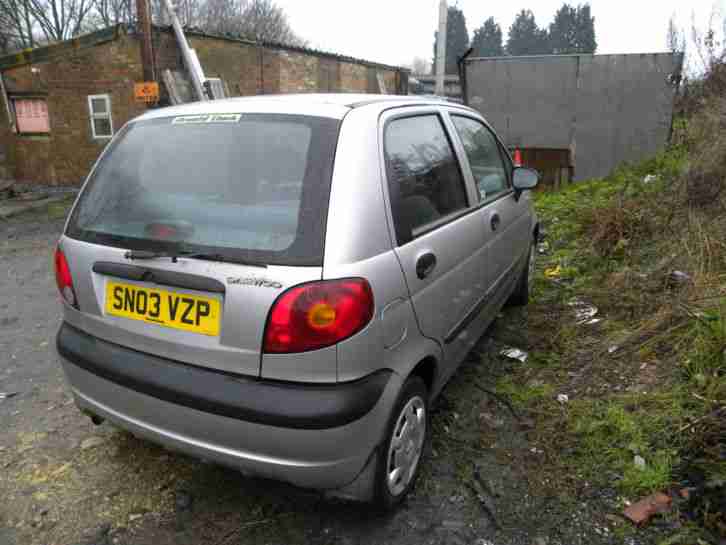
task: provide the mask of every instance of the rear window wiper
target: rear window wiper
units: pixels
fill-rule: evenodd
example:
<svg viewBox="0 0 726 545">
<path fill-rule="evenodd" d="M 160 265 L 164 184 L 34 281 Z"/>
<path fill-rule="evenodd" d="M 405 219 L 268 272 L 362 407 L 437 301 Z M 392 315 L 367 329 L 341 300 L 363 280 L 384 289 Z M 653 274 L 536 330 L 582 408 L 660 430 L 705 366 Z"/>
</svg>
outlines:
<svg viewBox="0 0 726 545">
<path fill-rule="evenodd" d="M 131 260 L 144 260 L 160 258 L 170 258 L 173 263 L 176 263 L 179 257 L 240 264 L 267 268 L 266 264 L 234 258 L 228 258 L 220 253 L 210 252 L 198 252 L 182 250 L 178 251 L 158 252 L 147 250 L 130 250 L 124 253 L 125 258 Z"/>
<path fill-rule="evenodd" d="M 124 255 L 125 258 L 131 260 L 144 260 L 160 258 L 170 258 L 172 262 L 176 263 L 178 258 L 182 257 L 187 258 L 195 258 L 219 261 L 225 261 L 225 258 L 219 254 L 211 253 L 200 253 L 189 251 L 156 252 L 147 250 L 129 250 Z"/>
</svg>

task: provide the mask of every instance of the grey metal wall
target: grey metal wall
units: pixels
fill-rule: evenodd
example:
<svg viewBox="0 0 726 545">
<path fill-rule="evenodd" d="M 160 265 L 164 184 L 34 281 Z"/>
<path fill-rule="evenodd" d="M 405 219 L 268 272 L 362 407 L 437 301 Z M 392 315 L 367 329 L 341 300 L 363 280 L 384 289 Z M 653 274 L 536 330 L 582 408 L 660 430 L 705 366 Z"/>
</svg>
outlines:
<svg viewBox="0 0 726 545">
<path fill-rule="evenodd" d="M 465 66 L 467 103 L 481 112 L 510 147 L 570 149 L 576 180 L 605 176 L 621 162 L 641 159 L 657 152 L 666 142 L 670 128 L 675 90 L 672 77 L 679 75 L 682 62 L 681 56 L 668 53 L 652 54 L 592 55 L 564 55 L 467 59 Z"/>
</svg>

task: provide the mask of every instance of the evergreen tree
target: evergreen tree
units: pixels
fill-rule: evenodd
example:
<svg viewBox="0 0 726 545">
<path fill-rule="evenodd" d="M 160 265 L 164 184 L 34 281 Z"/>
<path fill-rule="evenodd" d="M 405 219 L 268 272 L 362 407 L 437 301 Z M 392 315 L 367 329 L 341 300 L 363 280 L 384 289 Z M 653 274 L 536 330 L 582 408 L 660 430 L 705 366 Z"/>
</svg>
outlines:
<svg viewBox="0 0 726 545">
<path fill-rule="evenodd" d="M 516 16 L 515 20 L 509 30 L 507 45 L 507 53 L 514 56 L 523 55 L 535 55 L 551 53 L 547 32 L 545 29 L 541 29 L 537 26 L 534 15 L 531 10 L 523 10 Z"/>
<path fill-rule="evenodd" d="M 482 26 L 474 31 L 471 46 L 473 49 L 472 55 L 476 57 L 492 57 L 504 55 L 504 50 L 502 38 L 502 31 L 500 25 L 496 22 L 492 16 L 484 22 Z"/>
<path fill-rule="evenodd" d="M 577 36 L 578 52 L 583 53 L 596 53 L 597 45 L 594 23 L 594 18 L 591 14 L 591 8 L 589 4 L 585 4 L 577 7 Z"/>
<path fill-rule="evenodd" d="M 591 15 L 590 6 L 586 4 L 575 8 L 567 4 L 563 4 L 556 14 L 554 19 L 549 28 L 550 47 L 553 53 L 558 54 L 583 53 L 595 53 L 596 47 L 594 24 L 594 19 Z"/>
<path fill-rule="evenodd" d="M 466 52 L 469 47 L 469 37 L 464 14 L 458 7 L 453 6 L 448 7 L 447 22 L 446 56 L 445 71 L 446 74 L 458 74 L 458 59 Z M 432 67 L 432 73 L 436 74 L 436 53 L 438 34 L 436 31 L 434 43 L 434 57 Z"/>
</svg>

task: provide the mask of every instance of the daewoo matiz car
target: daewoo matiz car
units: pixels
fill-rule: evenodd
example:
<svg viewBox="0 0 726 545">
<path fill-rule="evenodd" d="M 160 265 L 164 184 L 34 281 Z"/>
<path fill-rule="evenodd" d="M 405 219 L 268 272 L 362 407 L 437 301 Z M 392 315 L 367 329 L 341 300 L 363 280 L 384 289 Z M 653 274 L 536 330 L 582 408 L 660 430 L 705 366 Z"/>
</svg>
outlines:
<svg viewBox="0 0 726 545">
<path fill-rule="evenodd" d="M 505 302 L 526 303 L 538 228 L 528 191 L 537 184 L 537 172 L 515 166 L 494 132 L 476 111 L 438 99 L 363 95 L 305 95 L 231 99 L 153 110 L 128 123 L 112 140 L 92 171 L 73 208 L 55 254 L 56 275 L 65 313 L 56 344 L 77 405 L 97 423 L 106 419 L 150 441 L 253 474 L 392 507 L 406 495 L 415 481 L 428 431 L 428 407 Z"/>
</svg>

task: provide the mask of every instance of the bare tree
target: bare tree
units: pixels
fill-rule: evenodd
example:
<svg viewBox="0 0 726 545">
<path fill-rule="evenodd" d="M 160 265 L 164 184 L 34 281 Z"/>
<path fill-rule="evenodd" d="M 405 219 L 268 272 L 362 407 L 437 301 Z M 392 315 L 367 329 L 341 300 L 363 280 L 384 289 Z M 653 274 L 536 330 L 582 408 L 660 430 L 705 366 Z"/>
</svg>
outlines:
<svg viewBox="0 0 726 545">
<path fill-rule="evenodd" d="M 258 41 L 265 41 L 304 46 L 307 42 L 298 36 L 292 29 L 287 19 L 285 12 L 271 0 L 205 0 L 198 12 L 198 26 L 208 32 L 218 34 L 232 34 Z"/>
<path fill-rule="evenodd" d="M 93 27 L 106 27 L 118 24 L 132 22 L 135 18 L 135 7 L 132 0 L 93 0 L 93 11 L 88 20 L 88 26 Z"/>
<path fill-rule="evenodd" d="M 200 11 L 200 26 L 207 32 L 218 34 L 240 34 L 241 30 L 241 19 L 243 7 L 243 3 L 239 0 L 206 0 Z"/>
<path fill-rule="evenodd" d="M 34 46 L 41 42 L 52 42 L 64 40 L 85 32 L 135 20 L 135 0 L 0 0 L 0 52 Z M 266 41 L 305 46 L 306 42 L 295 33 L 290 26 L 284 11 L 271 0 L 176 0 L 175 5 L 181 24 L 188 27 L 197 27 L 207 32 L 219 34 L 232 34 L 260 41 Z M 150 0 L 152 19 L 159 24 L 169 24 L 168 15 L 160 0 Z"/>
<path fill-rule="evenodd" d="M 697 24 L 695 18 L 695 13 L 692 13 L 691 38 L 694 50 L 701 64 L 700 69 L 704 72 L 708 72 L 715 63 L 719 63 L 722 59 L 724 55 L 724 45 L 720 40 L 716 27 L 717 21 L 720 17 L 715 7 L 711 11 L 707 25 L 704 29 L 700 29 Z"/>
<path fill-rule="evenodd" d="M 196 27 L 201 25 L 201 14 L 204 6 L 204 2 L 200 0 L 177 0 L 175 3 L 177 16 L 183 26 Z"/>
<path fill-rule="evenodd" d="M 94 6 L 93 0 L 28 0 L 31 12 L 39 28 L 47 41 L 52 42 L 68 39 L 80 33 L 83 28 L 87 18 Z"/>
<path fill-rule="evenodd" d="M 5 52 L 23 48 L 33 47 L 35 44 L 35 39 L 33 31 L 34 18 L 30 4 L 31 0 L 0 0 L 0 49 Z"/>
<path fill-rule="evenodd" d="M 306 41 L 299 37 L 292 29 L 284 11 L 271 0 L 245 0 L 242 8 L 240 18 L 240 34 L 259 41 L 277 42 L 292 45 L 305 45 Z"/>
<path fill-rule="evenodd" d="M 202 0 L 171 0 L 175 7 L 175 11 L 181 25 L 185 27 L 203 27 L 203 13 L 206 1 Z M 163 1 L 161 0 L 150 0 L 150 9 L 153 23 L 161 25 L 169 25 L 171 22 Z"/>
</svg>

